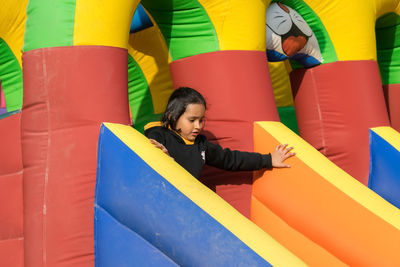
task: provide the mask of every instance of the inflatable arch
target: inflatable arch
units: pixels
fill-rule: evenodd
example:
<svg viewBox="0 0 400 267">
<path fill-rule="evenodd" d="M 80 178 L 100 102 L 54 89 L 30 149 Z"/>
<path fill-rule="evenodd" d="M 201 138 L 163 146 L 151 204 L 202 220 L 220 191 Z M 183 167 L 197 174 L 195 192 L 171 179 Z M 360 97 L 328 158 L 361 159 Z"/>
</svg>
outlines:
<svg viewBox="0 0 400 267">
<path fill-rule="evenodd" d="M 333 193 L 338 203 L 350 204 L 348 211 L 372 221 L 358 230 L 356 219 L 346 228 L 336 228 L 345 221 L 345 214 L 338 214 L 334 202 L 329 202 L 329 212 L 341 216 L 331 225 L 342 239 L 324 239 L 322 229 L 303 228 L 304 224 L 314 225 L 311 220 L 303 220 L 283 196 L 295 183 L 287 185 L 278 183 L 286 174 L 274 171 L 263 176 L 249 172 L 229 173 L 207 168 L 201 180 L 242 214 L 239 220 L 251 218 L 268 233 L 253 243 L 240 239 L 263 259 L 274 265 L 284 263 L 284 259 L 263 254 L 257 247 L 273 237 L 272 247 L 297 265 L 329 262 L 337 264 L 398 263 L 399 259 L 391 249 L 383 249 L 399 241 L 398 211 L 358 182 L 368 183 L 369 165 L 368 128 L 391 125 L 399 131 L 399 84 L 396 65 L 398 58 L 398 16 L 400 9 L 398 0 L 343 1 L 323 2 L 315 0 L 275 1 L 161 1 L 155 0 L 103 1 L 101 5 L 95 1 L 16 1 L 8 0 L 1 4 L 0 33 L 0 76 L 2 84 L 4 114 L 0 119 L 2 144 L 16 156 L 9 157 L 2 152 L 0 175 L 4 202 L 13 200 L 11 209 L 2 206 L 0 212 L 8 219 L 1 233 L 0 255 L 4 256 L 4 264 L 38 266 L 76 265 L 88 266 L 94 263 L 93 213 L 96 173 L 97 144 L 101 122 L 109 122 L 134 126 L 140 131 L 144 124 L 159 117 L 172 90 L 179 86 L 191 86 L 198 89 L 210 104 L 205 134 L 214 142 L 240 150 L 253 150 L 254 140 L 258 151 L 265 151 L 265 145 L 257 143 L 259 138 L 284 142 L 285 137 L 302 147 L 302 143 L 283 129 L 261 124 L 255 127 L 257 134 L 253 136 L 253 124 L 257 121 L 277 122 L 286 120 L 295 130 L 297 121 L 300 136 L 346 172 L 335 170 L 327 174 L 313 166 L 300 168 L 310 186 L 302 187 L 295 199 L 309 203 L 313 201 L 309 188 L 318 183 L 318 187 Z M 293 22 L 288 31 L 268 33 L 268 5 L 308 25 L 302 36 L 300 24 Z M 364 253 L 348 255 L 343 241 L 358 245 L 359 238 L 372 229 L 381 229 L 390 240 L 386 244 L 381 236 L 368 236 L 368 242 L 363 243 Z M 132 17 L 140 2 L 149 18 L 143 27 L 131 27 Z M 311 205 L 304 209 L 317 218 L 325 211 Z M 267 46 L 270 34 L 276 39 L 279 47 Z M 293 236 L 278 236 L 282 229 L 288 230 Z M 272 58 L 286 62 L 268 63 L 267 55 Z M 333 180 L 332 173 L 340 173 L 337 183 Z M 355 236 L 345 234 L 357 228 Z M 296 43 L 295 47 L 287 48 L 288 42 Z M 230 231 L 236 227 L 222 223 Z M 376 205 L 386 211 L 382 214 L 376 209 Z M 280 189 L 270 193 L 271 185 Z M 319 262 L 309 256 L 318 254 Z M 313 156 L 299 160 L 308 162 Z M 277 224 L 268 224 L 268 220 L 274 220 Z M 322 168 L 331 163 L 322 162 Z M 329 222 L 329 213 L 323 220 Z"/>
</svg>

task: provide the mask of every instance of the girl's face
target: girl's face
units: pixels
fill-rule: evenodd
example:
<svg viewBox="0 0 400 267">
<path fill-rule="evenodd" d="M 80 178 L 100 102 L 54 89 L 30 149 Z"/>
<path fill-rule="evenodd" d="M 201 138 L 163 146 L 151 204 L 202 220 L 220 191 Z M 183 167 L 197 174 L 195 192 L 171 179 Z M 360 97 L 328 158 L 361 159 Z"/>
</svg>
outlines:
<svg viewBox="0 0 400 267">
<path fill-rule="evenodd" d="M 176 124 L 176 129 L 182 137 L 190 141 L 194 141 L 196 137 L 201 131 L 204 125 L 203 121 L 205 113 L 205 108 L 203 104 L 189 104 L 186 108 L 185 112 L 180 116 Z"/>
</svg>

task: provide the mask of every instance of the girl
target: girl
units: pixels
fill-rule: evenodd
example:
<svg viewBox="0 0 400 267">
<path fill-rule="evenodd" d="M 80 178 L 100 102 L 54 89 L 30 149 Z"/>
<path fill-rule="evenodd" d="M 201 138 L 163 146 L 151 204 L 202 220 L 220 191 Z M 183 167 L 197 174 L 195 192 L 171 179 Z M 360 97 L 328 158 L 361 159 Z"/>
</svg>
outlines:
<svg viewBox="0 0 400 267">
<path fill-rule="evenodd" d="M 150 123 L 145 126 L 145 134 L 156 147 L 161 149 L 165 153 L 171 156 L 178 163 L 195 177 L 199 178 L 202 168 L 206 164 L 219 168 L 232 171 L 242 171 L 259 170 L 265 168 L 270 169 L 273 167 L 291 167 L 283 161 L 296 154 L 290 152 L 293 148 L 286 145 L 278 145 L 272 153 L 264 155 L 257 153 L 234 151 L 209 142 L 205 136 L 200 134 L 204 124 L 204 119 L 206 107 L 206 103 L 202 95 L 194 89 L 186 87 L 181 87 L 173 92 L 168 102 L 166 110 L 159 124 Z"/>
</svg>

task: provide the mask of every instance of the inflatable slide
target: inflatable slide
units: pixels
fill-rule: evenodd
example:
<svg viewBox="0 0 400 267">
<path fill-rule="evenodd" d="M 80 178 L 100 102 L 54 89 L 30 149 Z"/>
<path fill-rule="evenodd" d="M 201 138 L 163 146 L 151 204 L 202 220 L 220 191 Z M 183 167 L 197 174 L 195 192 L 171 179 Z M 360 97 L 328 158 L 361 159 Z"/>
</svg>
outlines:
<svg viewBox="0 0 400 267">
<path fill-rule="evenodd" d="M 106 1 L 42 0 L 23 1 L 5 0 L 0 3 L 0 217 L 0 266 L 113 266 L 118 259 L 122 263 L 133 264 L 132 249 L 144 255 L 136 265 L 187 265 L 192 262 L 214 265 L 305 265 L 398 266 L 399 197 L 398 167 L 400 118 L 399 29 L 400 0 L 279 0 L 128 0 Z M 221 171 L 210 167 L 205 169 L 199 181 L 192 179 L 173 162 L 161 157 L 157 163 L 146 158 L 158 154 L 140 134 L 145 124 L 159 119 L 173 90 L 180 86 L 194 87 L 204 95 L 209 105 L 204 133 L 210 141 L 232 149 L 267 152 L 278 142 L 294 144 L 297 156 L 290 160 L 291 169 L 261 173 Z M 136 168 L 128 173 L 128 165 L 97 173 L 111 162 L 97 145 L 115 141 L 111 147 L 111 158 L 124 154 Z M 107 198 L 107 182 L 116 182 L 113 199 Z M 161 193 L 154 198 L 148 186 L 158 186 Z M 131 249 L 117 259 L 113 256 L 124 249 Z M 164 213 L 168 203 L 174 204 L 170 213 Z M 118 241 L 113 247 L 107 246 L 107 240 Z M 162 168 L 174 170 L 174 174 L 162 172 Z M 150 154 L 138 152 L 142 145 Z M 144 176 L 155 182 L 146 185 Z"/>
<path fill-rule="evenodd" d="M 252 198 L 252 221 L 264 230 L 264 234 L 259 233 L 251 222 L 238 213 L 159 150 L 154 148 L 147 139 L 128 126 L 108 123 L 102 126 L 99 142 L 99 152 L 95 206 L 95 231 L 96 265 L 101 266 L 110 266 L 114 263 L 143 262 L 146 266 L 151 258 L 155 260 L 160 256 L 147 256 L 158 254 L 179 265 L 205 265 L 203 252 L 207 254 L 207 265 L 232 265 L 265 266 L 265 261 L 251 261 L 248 254 L 256 253 L 271 265 L 298 266 L 305 264 L 311 266 L 366 266 L 371 265 L 394 266 L 400 263 L 397 247 L 400 241 L 400 214 L 398 210 L 375 193 L 351 177 L 279 122 L 260 122 L 255 125 L 255 150 L 266 153 L 287 138 L 301 152 L 290 160 L 291 168 L 261 172 L 255 175 Z M 255 252 L 251 253 L 238 248 L 236 243 L 226 236 L 220 227 L 224 227 Z M 145 242 L 146 246 L 126 238 L 128 235 Z M 147 253 L 137 250 L 138 246 L 147 248 Z"/>
</svg>

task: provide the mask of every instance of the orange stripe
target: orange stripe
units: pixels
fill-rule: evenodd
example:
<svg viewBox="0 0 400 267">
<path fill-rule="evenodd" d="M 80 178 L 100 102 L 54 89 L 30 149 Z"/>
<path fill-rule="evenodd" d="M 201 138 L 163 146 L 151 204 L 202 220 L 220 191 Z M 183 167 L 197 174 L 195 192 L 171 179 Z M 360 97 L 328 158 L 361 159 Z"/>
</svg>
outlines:
<svg viewBox="0 0 400 267">
<path fill-rule="evenodd" d="M 313 242 L 306 237 L 289 226 L 281 219 L 256 198 L 252 195 L 251 211 L 252 215 L 251 220 L 257 224 L 262 229 L 277 241 L 302 260 L 309 266 L 348 266 L 342 262 L 324 249 Z"/>
<path fill-rule="evenodd" d="M 289 169 L 276 169 L 265 172 L 263 176 L 256 178 L 253 185 L 253 195 L 269 209 L 283 220 L 290 226 L 324 248 L 342 261 L 353 266 L 362 265 L 386 266 L 393 265 L 400 266 L 400 255 L 398 251 L 400 240 L 400 231 L 368 210 L 335 187 L 306 165 L 295 156 L 287 161 L 293 167 Z M 255 124 L 255 151 L 262 152 L 272 151 L 278 143 L 277 140 L 259 126 Z"/>
</svg>

